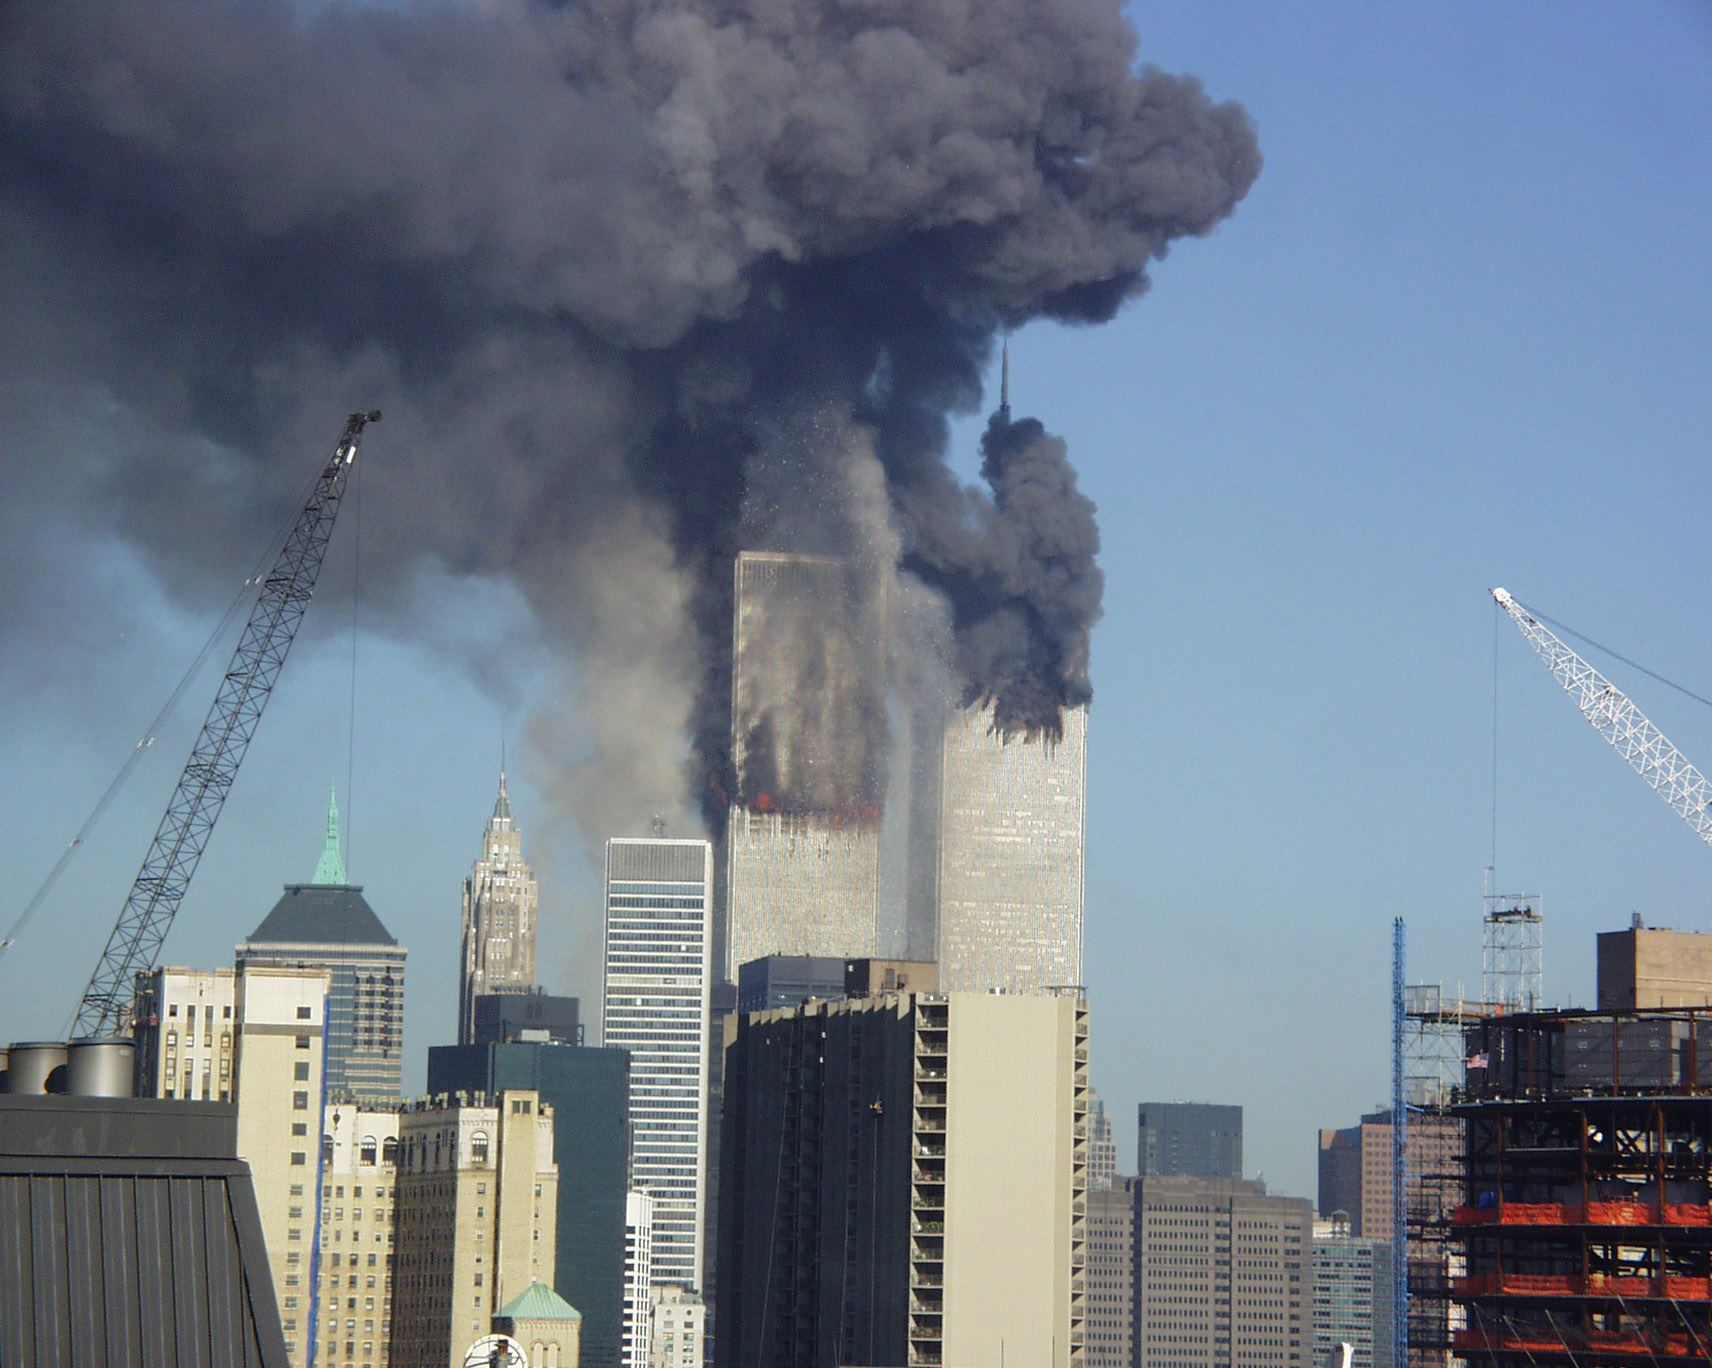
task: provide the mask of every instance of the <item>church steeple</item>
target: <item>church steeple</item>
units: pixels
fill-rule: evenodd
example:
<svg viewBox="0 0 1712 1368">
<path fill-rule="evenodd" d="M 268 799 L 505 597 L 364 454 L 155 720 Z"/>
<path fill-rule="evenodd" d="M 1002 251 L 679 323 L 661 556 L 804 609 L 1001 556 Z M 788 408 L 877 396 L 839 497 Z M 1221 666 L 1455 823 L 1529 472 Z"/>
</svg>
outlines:
<svg viewBox="0 0 1712 1368">
<path fill-rule="evenodd" d="M 340 850 L 340 841 L 335 789 L 330 795 L 324 847 L 315 869 L 311 884 L 319 885 L 348 886 L 348 878 Z"/>
</svg>

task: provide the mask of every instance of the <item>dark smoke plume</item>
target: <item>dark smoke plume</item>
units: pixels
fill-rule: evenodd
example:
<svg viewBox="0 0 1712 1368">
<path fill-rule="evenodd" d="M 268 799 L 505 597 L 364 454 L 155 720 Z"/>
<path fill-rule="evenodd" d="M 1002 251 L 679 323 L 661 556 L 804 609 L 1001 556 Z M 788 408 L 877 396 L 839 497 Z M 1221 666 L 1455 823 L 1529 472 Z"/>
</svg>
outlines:
<svg viewBox="0 0 1712 1368">
<path fill-rule="evenodd" d="M 975 526 L 958 525 L 923 538 L 905 565 L 946 594 L 952 606 L 957 673 L 964 685 L 964 704 L 990 704 L 994 729 L 1005 735 L 1041 733 L 1056 740 L 1062 733 L 1062 709 L 1089 702 L 1088 653 L 1090 629 L 1100 613 L 1103 576 L 1094 562 L 1099 543 L 1092 502 L 1078 491 L 1065 444 L 1032 418 L 1015 422 L 1002 410 L 991 418 L 982 440 L 982 474 L 993 490 L 991 505 L 979 506 Z"/>
<path fill-rule="evenodd" d="M 904 562 L 951 599 L 961 686 L 1007 729 L 1052 730 L 1060 707 L 1087 697 L 1087 631 L 1099 609 L 1092 519 L 1055 442 L 1028 420 L 988 431 L 989 500 L 960 487 L 944 464 L 948 414 L 974 409 L 996 330 L 1040 317 L 1098 323 L 1147 286 L 1147 266 L 1174 238 L 1209 232 L 1245 194 L 1261 165 L 1249 120 L 1237 105 L 1210 103 L 1195 80 L 1135 68 L 1135 37 L 1114 0 L 792 0 L 577 0 L 314 6 L 277 0 L 0 0 L 0 290 L 10 342 L 0 363 L 0 433 L 13 521 L 28 540 L 0 563 L 9 600 L 42 592 L 68 529 L 141 547 L 174 593 L 199 595 L 287 514 L 345 411 L 378 405 L 388 421 L 370 442 L 364 582 L 386 586 L 406 630 L 412 583 L 425 570 L 513 579 L 578 673 L 586 755 L 569 789 L 600 832 L 684 802 L 681 737 L 692 739 L 691 804 L 730 789 L 732 560 L 741 547 L 866 557 L 892 576 Z"/>
</svg>

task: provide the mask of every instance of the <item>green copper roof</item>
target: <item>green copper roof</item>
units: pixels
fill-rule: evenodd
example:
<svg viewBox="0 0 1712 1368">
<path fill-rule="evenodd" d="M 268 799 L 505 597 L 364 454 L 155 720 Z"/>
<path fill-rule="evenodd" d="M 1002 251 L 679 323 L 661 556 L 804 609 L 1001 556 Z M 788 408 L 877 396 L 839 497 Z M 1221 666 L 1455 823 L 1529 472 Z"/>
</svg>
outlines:
<svg viewBox="0 0 1712 1368">
<path fill-rule="evenodd" d="M 348 880 L 340 849 L 336 789 L 330 796 L 324 847 L 311 880 L 312 885 L 347 886 Z"/>
<path fill-rule="evenodd" d="M 516 1320 L 583 1320 L 582 1315 L 547 1285 L 535 1281 L 519 1296 L 495 1313 L 496 1318 Z"/>
</svg>

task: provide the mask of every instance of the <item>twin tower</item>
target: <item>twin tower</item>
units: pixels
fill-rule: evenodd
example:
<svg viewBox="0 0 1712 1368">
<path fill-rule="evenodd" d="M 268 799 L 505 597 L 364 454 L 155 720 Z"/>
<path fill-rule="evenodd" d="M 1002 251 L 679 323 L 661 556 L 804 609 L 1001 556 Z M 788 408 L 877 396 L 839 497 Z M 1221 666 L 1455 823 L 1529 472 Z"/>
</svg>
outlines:
<svg viewBox="0 0 1712 1368">
<path fill-rule="evenodd" d="M 1067 709 L 1058 737 L 1004 736 L 994 727 L 990 705 L 908 704 L 873 700 L 875 675 L 886 670 L 880 614 L 851 589 L 850 563 L 842 558 L 745 551 L 735 565 L 731 755 L 734 781 L 712 863 L 712 974 L 735 984 L 739 965 L 769 955 L 936 960 L 941 990 L 1027 992 L 1081 983 L 1086 710 Z M 478 998 L 534 986 L 538 885 L 524 860 L 502 773 L 498 798 L 464 894 L 459 1040 L 473 1041 Z M 890 709 L 888 756 L 871 757 L 875 707 Z"/>
</svg>

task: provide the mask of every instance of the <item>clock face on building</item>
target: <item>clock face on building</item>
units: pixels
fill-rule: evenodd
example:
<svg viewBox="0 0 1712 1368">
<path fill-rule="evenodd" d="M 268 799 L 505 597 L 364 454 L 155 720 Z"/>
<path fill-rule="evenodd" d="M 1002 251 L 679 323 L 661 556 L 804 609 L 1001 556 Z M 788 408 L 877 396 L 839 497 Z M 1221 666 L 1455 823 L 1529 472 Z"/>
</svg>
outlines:
<svg viewBox="0 0 1712 1368">
<path fill-rule="evenodd" d="M 511 1337 L 501 1334 L 493 1334 L 481 1338 L 470 1347 L 463 1360 L 463 1368 L 528 1368 L 527 1358 L 521 1345 Z"/>
</svg>

